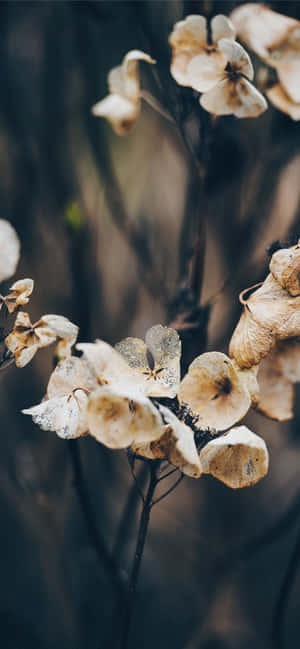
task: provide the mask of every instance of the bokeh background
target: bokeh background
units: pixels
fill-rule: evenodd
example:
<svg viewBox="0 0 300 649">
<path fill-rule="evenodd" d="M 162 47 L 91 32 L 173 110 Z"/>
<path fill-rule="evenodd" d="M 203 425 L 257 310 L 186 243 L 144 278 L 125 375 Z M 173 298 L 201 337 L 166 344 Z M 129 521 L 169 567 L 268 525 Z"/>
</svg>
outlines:
<svg viewBox="0 0 300 649">
<path fill-rule="evenodd" d="M 240 3 L 215 1 L 142 1 L 60 2 L 0 2 L 0 183 L 1 217 L 12 221 L 22 241 L 22 256 L 16 277 L 33 277 L 36 285 L 29 309 L 34 321 L 43 313 L 62 313 L 80 326 L 80 342 L 100 337 L 113 344 L 128 334 L 142 337 L 150 325 L 169 322 L 183 294 L 195 223 L 201 219 L 205 249 L 201 302 L 205 306 L 215 296 L 212 308 L 205 307 L 189 343 L 194 355 L 205 349 L 225 350 L 239 313 L 238 291 L 263 279 L 268 269 L 267 247 L 276 240 L 286 241 L 299 235 L 300 161 L 300 126 L 271 107 L 259 119 L 220 118 L 215 124 L 208 145 L 205 196 L 181 134 L 200 157 L 205 135 L 205 119 L 193 91 L 177 87 L 169 74 L 170 52 L 167 39 L 174 23 L 187 13 L 228 13 Z M 143 563 L 131 639 L 131 649 L 275 649 L 271 634 L 278 595 L 300 526 L 300 416 L 298 391 L 295 420 L 280 425 L 252 412 L 248 417 L 249 426 L 266 439 L 270 452 L 270 474 L 254 488 L 233 492 L 208 476 L 198 481 L 187 479 L 154 509 Z M 45 349 L 22 371 L 13 367 L 1 373 L 0 538 L 0 644 L 3 649 L 112 649 L 120 612 L 105 558 L 97 555 L 84 517 L 68 443 L 38 429 L 20 410 L 41 400 L 53 365 L 53 350 Z M 132 480 L 125 453 L 109 451 L 89 437 L 78 441 L 85 487 L 91 501 L 95 526 L 127 578 L 134 549 L 139 501 L 132 491 Z M 174 124 L 144 102 L 135 130 L 123 139 L 114 134 L 106 122 L 92 117 L 90 107 L 107 93 L 107 73 L 130 48 L 144 49 L 157 60 L 155 77 L 145 64 L 142 70 L 143 86 L 178 119 Z M 300 569 L 286 606 L 285 647 L 299 646 Z M 269 2 L 273 9 L 300 19 L 299 1 Z"/>
</svg>

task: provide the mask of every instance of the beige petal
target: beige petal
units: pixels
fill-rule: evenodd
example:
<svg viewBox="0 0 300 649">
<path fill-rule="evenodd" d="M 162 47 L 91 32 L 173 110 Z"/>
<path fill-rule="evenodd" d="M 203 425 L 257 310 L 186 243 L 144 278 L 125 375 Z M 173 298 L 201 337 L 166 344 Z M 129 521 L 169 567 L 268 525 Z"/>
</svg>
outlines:
<svg viewBox="0 0 300 649">
<path fill-rule="evenodd" d="M 93 115 L 107 118 L 110 122 L 115 132 L 119 135 L 126 135 L 133 127 L 138 117 L 140 110 L 140 102 L 135 103 L 118 94 L 111 94 L 93 106 L 92 111 Z"/>
<path fill-rule="evenodd" d="M 159 408 L 165 422 L 164 431 L 160 438 L 147 444 L 137 445 L 133 446 L 132 450 L 138 454 L 151 459 L 168 459 L 170 463 L 179 468 L 182 472 L 190 477 L 199 478 L 202 472 L 199 457 L 195 443 L 193 431 L 176 417 L 168 408 L 161 406 Z"/>
<path fill-rule="evenodd" d="M 297 27 L 298 21 L 271 10 L 263 4 L 248 3 L 238 7 L 232 12 L 230 17 L 237 31 L 238 37 L 251 49 L 264 59 L 267 59 L 272 49 L 287 38 L 291 30 Z"/>
<path fill-rule="evenodd" d="M 291 381 L 285 376 L 276 351 L 275 350 L 262 360 L 259 366 L 258 378 L 259 388 L 259 400 L 257 405 L 257 409 L 268 417 L 280 421 L 290 420 L 293 416 L 293 411 L 294 393 Z"/>
<path fill-rule="evenodd" d="M 158 411 L 150 401 L 138 393 L 133 391 L 115 390 L 108 386 L 102 386 L 93 391 L 89 398 L 87 410 L 87 420 L 90 433 L 100 442 L 109 447 L 114 449 L 125 448 L 134 443 L 147 442 L 154 440 L 161 436 L 162 432 L 162 420 Z"/>
<path fill-rule="evenodd" d="M 204 93 L 199 100 L 201 106 L 207 111 L 215 115 L 228 115 L 233 114 L 236 104 L 236 96 L 235 83 L 226 78 L 220 82 L 210 90 Z"/>
<path fill-rule="evenodd" d="M 59 338 L 63 341 L 65 349 L 65 355 L 68 356 L 71 352 L 71 347 L 75 344 L 78 333 L 78 327 L 65 317 L 63 316 L 52 314 L 44 315 L 35 326 L 35 330 L 42 342 L 45 336 Z"/>
<path fill-rule="evenodd" d="M 224 70 L 226 66 L 226 59 L 222 52 L 217 50 L 215 51 L 210 51 L 206 52 L 204 51 L 191 59 L 186 68 L 186 77 L 189 81 L 188 85 L 198 92 L 206 92 L 215 86 L 224 76 Z"/>
<path fill-rule="evenodd" d="M 200 103 L 203 108 L 209 112 L 216 115 L 227 115 L 232 114 L 239 118 L 256 117 L 266 110 L 267 104 L 264 98 L 258 90 L 244 78 L 239 78 L 233 81 L 228 77 L 217 84 L 214 88 L 203 94 L 200 99 Z"/>
<path fill-rule="evenodd" d="M 25 414 L 31 415 L 33 420 L 42 430 L 53 431 L 60 437 L 64 439 L 70 439 L 79 437 L 87 432 L 87 427 L 84 416 L 84 413 L 87 401 L 87 395 L 83 392 L 79 390 L 74 395 L 55 397 L 45 401 L 38 405 L 22 411 Z"/>
<path fill-rule="evenodd" d="M 300 52 L 296 61 L 283 62 L 276 66 L 277 74 L 283 88 L 287 94 L 290 98 L 295 104 L 300 103 L 300 71 L 299 73 L 300 65 Z"/>
<path fill-rule="evenodd" d="M 300 295 L 300 239 L 296 245 L 291 247 L 278 250 L 272 256 L 270 264 L 270 270 L 274 278 L 278 281 L 282 288 L 286 289 L 292 296 L 296 296 Z M 300 118 L 300 111 L 299 116 Z"/>
<path fill-rule="evenodd" d="M 142 51 L 138 50 L 130 50 L 125 56 L 122 63 L 122 67 L 124 83 L 125 94 L 124 96 L 134 102 L 137 102 L 140 96 L 140 85 L 139 74 L 138 61 L 144 61 L 150 64 L 155 64 L 155 62 L 149 55 Z"/>
<path fill-rule="evenodd" d="M 254 118 L 259 116 L 268 109 L 268 105 L 263 95 L 250 83 L 246 79 L 242 78 L 236 83 L 236 91 L 240 104 L 236 106 L 234 113 L 237 118 Z"/>
<path fill-rule="evenodd" d="M 83 359 L 75 357 L 70 357 L 70 358 L 60 361 L 51 375 L 47 388 L 47 395 L 48 399 L 61 396 L 68 396 L 74 391 L 80 389 L 87 392 L 91 391 L 97 387 L 97 383 L 96 379 L 91 372 L 87 364 Z"/>
<path fill-rule="evenodd" d="M 246 307 L 235 329 L 230 342 L 229 349 L 230 356 L 234 358 L 238 365 L 242 368 L 250 368 L 256 365 L 268 354 L 274 343 L 274 336 L 271 330 L 257 323 L 249 309 Z"/>
<path fill-rule="evenodd" d="M 232 429 L 222 436 L 209 442 L 201 451 L 200 456 L 200 460 L 202 467 L 204 473 L 209 473 L 229 487 L 235 489 L 253 485 L 266 475 L 269 463 L 267 447 L 263 439 L 252 432 L 245 425 Z"/>
<path fill-rule="evenodd" d="M 28 347 L 18 347 L 14 354 L 15 356 L 15 362 L 17 367 L 21 368 L 26 366 L 32 359 L 35 355 L 39 348 L 37 344 L 33 344 Z"/>
<path fill-rule="evenodd" d="M 6 220 L 0 218 L 0 252 L 1 250 L 0 259 L 0 282 L 10 278 L 15 273 L 20 255 L 20 242 L 16 232 L 12 225 Z"/>
<path fill-rule="evenodd" d="M 4 298 L 5 303 L 9 312 L 9 313 L 13 313 L 19 306 L 24 306 L 29 302 L 29 298 L 33 290 L 34 284 L 33 280 L 28 278 L 28 279 L 19 280 L 13 284 L 10 288 L 10 294 Z"/>
<path fill-rule="evenodd" d="M 277 344 L 276 349 L 277 357 L 283 373 L 286 378 L 293 383 L 296 383 L 300 382 L 300 339 L 295 340 L 290 340 L 282 341 Z"/>
<path fill-rule="evenodd" d="M 173 77 L 179 85 L 186 86 L 190 86 L 190 80 L 187 71 L 187 67 L 193 57 L 201 53 L 203 48 L 207 46 L 207 32 L 206 19 L 202 16 L 194 15 L 190 15 L 183 20 L 175 24 L 172 32 L 169 38 L 169 42 L 172 48 L 172 61 L 170 70 Z"/>
<path fill-rule="evenodd" d="M 76 349 L 82 352 L 82 357 L 88 365 L 90 370 L 97 380 L 100 385 L 106 383 L 115 385 L 124 383 L 128 387 L 129 385 L 138 387 L 140 380 L 139 376 L 135 374 L 120 354 L 110 345 L 99 339 L 94 343 L 80 343 L 76 345 Z M 139 341 L 143 344 L 143 341 Z"/>
<path fill-rule="evenodd" d="M 265 91 L 267 96 L 269 100 L 276 108 L 289 115 L 293 120 L 298 121 L 300 120 L 300 103 L 294 103 L 286 93 L 281 85 L 282 84 L 276 84 L 270 88 Z"/>
<path fill-rule="evenodd" d="M 236 370 L 233 364 L 227 356 L 219 352 L 208 352 L 197 357 L 190 366 L 188 372 L 181 383 L 178 395 L 180 402 L 186 404 L 198 420 L 196 425 L 199 429 L 204 428 L 219 430 L 225 430 L 243 418 L 251 406 L 251 399 L 247 384 L 242 374 Z"/>
<path fill-rule="evenodd" d="M 234 40 L 235 38 L 235 28 L 231 20 L 227 17 L 221 14 L 220 14 L 213 17 L 211 21 L 211 25 L 212 39 L 213 43 L 218 43 L 219 40 L 223 38 Z"/>
<path fill-rule="evenodd" d="M 250 57 L 241 45 L 236 42 L 229 39 L 224 38 L 219 41 L 218 46 L 221 51 L 225 56 L 230 66 L 231 71 L 235 73 L 244 75 L 252 80 L 254 76 L 254 72 Z"/>
</svg>

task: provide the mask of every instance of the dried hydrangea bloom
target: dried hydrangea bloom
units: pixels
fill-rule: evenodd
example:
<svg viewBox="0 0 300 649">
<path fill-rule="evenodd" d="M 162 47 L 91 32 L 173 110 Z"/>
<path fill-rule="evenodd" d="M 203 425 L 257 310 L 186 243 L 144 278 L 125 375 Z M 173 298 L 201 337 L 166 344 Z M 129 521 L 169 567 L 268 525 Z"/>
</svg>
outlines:
<svg viewBox="0 0 300 649">
<path fill-rule="evenodd" d="M 200 461 L 194 439 L 194 434 L 192 430 L 175 416 L 169 409 L 164 406 L 159 406 L 159 410 L 163 417 L 165 424 L 163 428 L 163 434 L 156 440 L 144 444 L 134 445 L 132 448 L 133 452 L 149 459 L 165 459 L 175 466 L 179 468 L 182 472 L 190 477 L 199 478 L 202 472 Z"/>
<path fill-rule="evenodd" d="M 70 439 L 79 437 L 88 433 L 85 412 L 87 404 L 89 392 L 97 386 L 96 382 L 87 365 L 83 360 L 75 357 L 72 357 L 60 362 L 55 369 L 50 378 L 47 389 L 47 398 L 38 405 L 24 410 L 22 412 L 31 416 L 33 420 L 42 430 L 53 431 L 60 437 L 66 439 Z"/>
<path fill-rule="evenodd" d="M 12 225 L 6 220 L 0 218 L 0 282 L 10 278 L 15 272 L 20 256 L 20 243 L 16 232 Z"/>
<path fill-rule="evenodd" d="M 210 474 L 222 482 L 229 487 L 235 489 L 253 485 L 267 474 L 269 461 L 267 448 L 263 439 L 249 430 L 246 426 L 240 426 L 230 430 L 224 435 L 209 442 L 200 452 L 200 460 L 203 472 Z"/>
<path fill-rule="evenodd" d="M 214 86 L 218 81 L 222 79 L 227 60 L 225 53 L 218 48 L 219 42 L 222 38 L 235 39 L 235 30 L 230 20 L 222 15 L 215 16 L 211 22 L 211 41 L 209 43 L 206 17 L 197 15 L 189 15 L 183 20 L 175 24 L 172 32 L 169 38 L 169 42 L 172 48 L 172 61 L 170 70 L 173 77 L 179 85 L 191 87 L 200 92 L 205 92 Z"/>
<path fill-rule="evenodd" d="M 72 323 L 65 317 L 56 315 L 45 315 L 38 321 L 32 325 L 28 314 L 24 312 L 19 312 L 16 319 L 13 331 L 6 337 L 5 342 L 8 349 L 14 354 L 17 367 L 24 367 L 34 356 L 38 349 L 49 345 L 60 338 L 60 343 L 59 354 L 62 356 L 70 354 L 71 346 L 75 343 L 78 331 L 78 327 Z"/>
<path fill-rule="evenodd" d="M 296 103 L 300 102 L 299 66 L 300 60 L 300 21 L 278 13 L 261 4 L 248 3 L 239 7 L 232 12 L 231 17 L 240 38 L 248 47 L 254 51 L 267 63 L 276 69 L 281 85 L 292 101 Z"/>
<path fill-rule="evenodd" d="M 110 448 L 117 449 L 125 448 L 135 443 L 149 442 L 161 436 L 163 423 L 160 414 L 150 400 L 134 390 L 115 389 L 105 384 L 93 391 L 89 398 L 86 412 L 88 427 L 91 435 L 99 441 Z"/>
<path fill-rule="evenodd" d="M 289 96 L 285 91 L 281 84 L 275 84 L 275 85 L 265 90 L 265 92 L 269 100 L 275 107 L 291 117 L 295 121 L 300 121 L 300 102 L 295 103 Z"/>
<path fill-rule="evenodd" d="M 244 290 L 239 298 L 244 305 L 244 311 L 230 341 L 229 353 L 241 368 L 249 368 L 259 363 L 270 351 L 277 340 L 284 340 L 300 336 L 300 296 L 293 297 L 269 274 L 263 284 L 245 300 L 244 296 Z"/>
<path fill-rule="evenodd" d="M 300 295 L 300 239 L 295 246 L 278 250 L 272 256 L 270 264 L 270 270 L 274 278 L 278 281 L 282 288 L 287 289 L 291 296 L 296 296 Z"/>
<path fill-rule="evenodd" d="M 250 83 L 248 79 L 252 80 L 254 75 L 252 64 L 247 52 L 238 43 L 225 39 L 221 39 L 219 43 L 219 48 L 227 58 L 227 65 L 220 81 L 201 96 L 200 101 L 201 106 L 210 113 L 217 115 L 228 115 L 232 114 L 239 118 L 257 117 L 267 109 L 267 102 L 261 93 Z"/>
<path fill-rule="evenodd" d="M 167 397 L 174 398 L 178 390 L 180 379 L 180 368 L 181 342 L 178 333 L 173 329 L 165 327 L 161 325 L 155 325 L 148 330 L 145 337 L 145 342 L 141 339 L 129 337 L 125 339 L 116 345 L 116 350 L 124 359 L 135 375 L 139 377 L 139 384 L 141 389 L 145 395 L 153 397 Z"/>
<path fill-rule="evenodd" d="M 280 421 L 290 420 L 293 416 L 294 393 L 293 384 L 300 381 L 300 340 L 289 340 L 278 343 L 269 355 L 260 363 L 258 376 L 259 390 L 259 400 L 257 405 L 257 409 L 268 417 Z"/>
<path fill-rule="evenodd" d="M 228 357 L 224 354 L 219 352 L 208 352 L 199 356 L 192 362 L 186 375 L 181 382 L 178 397 L 181 403 L 186 405 L 198 419 L 196 425 L 199 429 L 208 428 L 221 431 L 227 429 L 244 417 L 251 405 L 251 398 L 248 386 L 248 379 L 244 377 L 244 373 L 238 370 Z"/>
<path fill-rule="evenodd" d="M 4 304 L 5 305 L 9 313 L 12 313 L 18 309 L 18 307 L 26 305 L 29 301 L 29 298 L 33 290 L 34 284 L 33 280 L 28 278 L 29 279 L 23 279 L 16 282 L 10 287 L 10 291 L 9 295 L 5 296 L 0 295 L 0 311 Z"/>
<path fill-rule="evenodd" d="M 156 63 L 149 55 L 144 52 L 137 50 L 132 50 L 125 55 L 121 65 L 116 67 L 111 70 L 108 76 L 109 95 L 93 106 L 92 111 L 93 115 L 107 118 L 110 122 L 115 132 L 119 135 L 126 135 L 133 127 L 138 117 L 140 110 L 141 94 L 138 61 L 142 60 L 152 64 Z"/>
</svg>

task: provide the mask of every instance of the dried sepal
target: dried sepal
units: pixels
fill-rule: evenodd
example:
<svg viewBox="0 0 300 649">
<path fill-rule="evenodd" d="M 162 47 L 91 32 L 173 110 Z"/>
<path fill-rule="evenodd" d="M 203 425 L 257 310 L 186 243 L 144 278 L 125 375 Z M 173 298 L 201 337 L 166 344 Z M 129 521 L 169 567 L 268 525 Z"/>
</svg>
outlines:
<svg viewBox="0 0 300 649">
<path fill-rule="evenodd" d="M 200 92 L 205 92 L 215 85 L 222 77 L 227 62 L 226 57 L 223 52 L 219 49 L 218 44 L 221 38 L 234 39 L 235 35 L 235 31 L 231 22 L 226 16 L 220 15 L 215 16 L 211 22 L 211 43 L 208 42 L 207 26 L 206 17 L 197 15 L 189 15 L 184 20 L 177 22 L 174 26 L 169 38 L 169 42 L 172 48 L 172 61 L 170 70 L 173 77 L 178 84 L 184 86 L 188 86 Z"/>
<path fill-rule="evenodd" d="M 270 264 L 270 270 L 274 278 L 278 281 L 282 288 L 286 289 L 292 296 L 296 296 L 300 295 L 300 239 L 295 246 L 278 250 L 272 256 Z"/>
<path fill-rule="evenodd" d="M 155 397 L 168 397 L 172 398 L 176 396 L 178 390 L 180 379 L 180 368 L 181 342 L 178 333 L 173 329 L 159 325 L 155 325 L 146 332 L 145 343 L 141 339 L 129 337 L 125 339 L 116 345 L 116 350 L 123 358 L 131 369 L 133 374 L 139 378 L 138 385 L 145 395 Z"/>
<path fill-rule="evenodd" d="M 200 460 L 203 472 L 210 474 L 231 488 L 236 489 L 248 486 L 253 485 L 267 474 L 269 461 L 267 448 L 263 439 L 251 431 L 245 426 L 240 426 L 230 430 L 222 436 L 211 441 L 200 451 Z"/>
<path fill-rule="evenodd" d="M 259 390 L 259 400 L 256 408 L 265 415 L 278 421 L 285 421 L 293 418 L 294 392 L 293 384 L 300 381 L 300 340 L 288 340 L 278 343 L 269 355 L 260 363 L 258 376 Z"/>
<path fill-rule="evenodd" d="M 10 278 L 15 273 L 20 256 L 20 242 L 17 233 L 8 220 L 0 219 L 0 282 Z"/>
<path fill-rule="evenodd" d="M 131 448 L 134 452 L 149 459 L 167 459 L 170 463 L 179 468 L 182 472 L 190 477 L 199 478 L 202 472 L 200 461 L 194 439 L 194 434 L 192 430 L 175 416 L 169 409 L 161 405 L 159 410 L 163 417 L 165 424 L 163 428 L 163 433 L 160 438 L 146 444 L 135 445 Z"/>
<path fill-rule="evenodd" d="M 248 385 L 248 378 L 244 377 L 243 373 L 237 370 L 235 366 L 225 354 L 218 352 L 207 352 L 194 359 L 181 383 L 178 395 L 180 402 L 187 405 L 197 419 L 195 424 L 199 429 L 206 428 L 217 430 L 225 430 L 243 418 L 251 406 L 251 398 Z"/>
<path fill-rule="evenodd" d="M 140 101 L 141 95 L 138 62 L 142 60 L 152 64 L 156 62 L 147 54 L 139 50 L 132 50 L 125 55 L 121 65 L 114 68 L 110 71 L 108 77 L 109 95 L 92 107 L 92 113 L 96 116 L 104 117 L 109 120 L 115 132 L 119 135 L 126 135 L 133 127 L 138 117 L 140 110 Z"/>
<path fill-rule="evenodd" d="M 89 398 L 87 409 L 87 420 L 90 433 L 98 441 L 111 448 L 116 449 L 125 448 L 135 443 L 149 442 L 161 436 L 162 432 L 162 419 L 158 411 L 148 398 L 145 397 L 138 392 L 122 389 L 115 389 L 107 385 L 98 388 L 92 392 Z"/>
<path fill-rule="evenodd" d="M 47 346 L 60 339 L 61 351 L 61 356 L 70 354 L 71 347 L 75 342 L 79 328 L 64 317 L 50 314 L 44 316 L 34 324 L 32 324 L 28 314 L 24 312 L 19 312 L 16 318 L 13 331 L 6 337 L 5 342 L 8 349 L 14 354 L 17 367 L 24 367 L 33 357 L 39 348 Z"/>
<path fill-rule="evenodd" d="M 18 307 L 26 305 L 29 301 L 29 298 L 33 290 L 34 284 L 32 279 L 27 278 L 25 279 L 19 280 L 13 284 L 10 288 L 10 293 L 6 296 L 0 295 L 0 310 L 4 304 L 10 314 L 14 312 L 18 309 Z"/>
</svg>

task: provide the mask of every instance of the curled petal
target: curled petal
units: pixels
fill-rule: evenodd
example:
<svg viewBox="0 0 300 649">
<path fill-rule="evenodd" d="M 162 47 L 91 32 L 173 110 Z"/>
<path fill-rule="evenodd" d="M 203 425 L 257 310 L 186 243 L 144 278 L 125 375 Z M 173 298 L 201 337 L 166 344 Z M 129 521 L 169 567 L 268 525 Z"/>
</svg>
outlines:
<svg viewBox="0 0 300 649">
<path fill-rule="evenodd" d="M 119 135 L 126 135 L 133 127 L 138 117 L 140 110 L 140 102 L 134 103 L 121 95 L 115 94 L 111 94 L 93 106 L 92 111 L 93 115 L 107 118 L 110 122 L 115 132 Z"/>
<path fill-rule="evenodd" d="M 234 41 L 225 38 L 220 40 L 218 44 L 219 48 L 226 58 L 230 66 L 231 70 L 238 74 L 245 75 L 248 79 L 253 80 L 254 74 L 253 68 L 250 57 L 241 45 Z"/>
<path fill-rule="evenodd" d="M 200 454 L 200 460 L 202 467 L 204 473 L 209 473 L 226 485 L 234 489 L 240 488 L 252 485 L 256 483 L 265 476 L 268 470 L 268 453 L 266 445 L 263 439 L 252 432 L 245 425 L 232 429 L 222 436 L 209 442 L 202 450 Z"/>
<path fill-rule="evenodd" d="M 236 370 L 233 364 L 227 356 L 219 352 L 208 352 L 197 357 L 190 366 L 187 374 L 181 383 L 178 395 L 180 402 L 185 403 L 197 418 L 197 427 L 219 430 L 225 430 L 241 419 L 249 410 L 251 403 L 251 398 L 247 384 L 242 373 Z"/>
<path fill-rule="evenodd" d="M 15 273 L 20 255 L 20 242 L 16 232 L 12 225 L 7 220 L 1 219 L 0 220 L 0 282 L 10 278 Z"/>
<path fill-rule="evenodd" d="M 212 39 L 213 43 L 218 43 L 222 38 L 233 40 L 235 39 L 235 28 L 231 20 L 227 17 L 221 14 L 220 14 L 213 17 L 211 21 L 211 25 Z"/>
<path fill-rule="evenodd" d="M 89 398 L 87 410 L 87 420 L 90 433 L 100 442 L 109 447 L 114 449 L 125 448 L 134 443 L 147 442 L 154 440 L 161 436 L 162 432 L 162 419 L 158 411 L 151 402 L 151 401 L 136 392 L 131 391 L 115 390 L 106 385 L 98 388 L 92 392 Z"/>
<path fill-rule="evenodd" d="M 271 103 L 278 109 L 287 114 L 295 121 L 300 121 L 300 103 L 294 103 L 288 95 L 280 84 L 276 84 L 265 91 L 268 98 Z"/>
<path fill-rule="evenodd" d="M 282 288 L 286 289 L 292 296 L 296 296 L 300 295 L 300 239 L 296 245 L 291 247 L 278 250 L 272 256 L 270 264 L 270 270 L 274 278 L 278 281 Z"/>
<path fill-rule="evenodd" d="M 195 443 L 193 431 L 176 417 L 168 408 L 160 405 L 159 409 L 166 423 L 163 430 L 164 431 L 160 438 L 146 444 L 136 445 L 132 448 L 134 452 L 150 459 L 167 459 L 170 463 L 179 468 L 182 472 L 190 477 L 199 478 L 202 472 L 199 457 Z"/>
<path fill-rule="evenodd" d="M 38 405 L 22 411 L 25 414 L 31 415 L 33 420 L 42 430 L 53 431 L 60 437 L 64 439 L 69 439 L 76 438 L 87 433 L 87 426 L 85 420 L 84 413 L 87 401 L 87 395 L 82 391 L 77 389 L 76 393 L 66 396 L 55 397 L 45 401 Z"/>
</svg>

